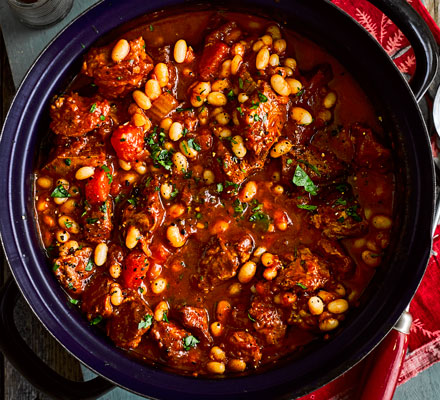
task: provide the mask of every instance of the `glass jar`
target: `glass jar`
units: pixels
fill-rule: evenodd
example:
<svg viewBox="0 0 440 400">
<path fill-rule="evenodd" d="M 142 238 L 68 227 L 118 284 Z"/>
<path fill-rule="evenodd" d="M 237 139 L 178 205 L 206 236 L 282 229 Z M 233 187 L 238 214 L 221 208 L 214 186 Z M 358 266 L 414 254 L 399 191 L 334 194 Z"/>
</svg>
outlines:
<svg viewBox="0 0 440 400">
<path fill-rule="evenodd" d="M 68 14 L 72 7 L 73 0 L 7 0 L 7 2 L 14 13 L 23 24 L 32 28 L 42 28 L 56 23 L 63 19 Z"/>
</svg>

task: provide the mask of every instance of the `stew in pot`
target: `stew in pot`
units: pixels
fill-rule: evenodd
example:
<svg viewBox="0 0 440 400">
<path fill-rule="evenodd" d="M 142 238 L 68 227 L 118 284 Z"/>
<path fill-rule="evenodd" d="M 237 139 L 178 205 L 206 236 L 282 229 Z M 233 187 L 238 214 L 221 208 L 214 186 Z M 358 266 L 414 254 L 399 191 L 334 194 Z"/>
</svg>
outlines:
<svg viewBox="0 0 440 400">
<path fill-rule="evenodd" d="M 35 177 L 35 207 L 41 236 L 55 275 L 73 303 L 118 346 L 149 362 L 167 366 L 183 374 L 204 375 L 247 373 L 300 350 L 315 338 L 328 339 L 340 329 L 383 258 L 392 225 L 394 178 L 391 152 L 383 143 L 380 119 L 358 85 L 340 64 L 314 44 L 268 20 L 242 14 L 204 11 L 166 16 L 141 25 L 101 47 L 93 48 L 85 54 L 81 71 L 64 93 L 55 97 L 50 107 L 50 130 Z"/>
</svg>

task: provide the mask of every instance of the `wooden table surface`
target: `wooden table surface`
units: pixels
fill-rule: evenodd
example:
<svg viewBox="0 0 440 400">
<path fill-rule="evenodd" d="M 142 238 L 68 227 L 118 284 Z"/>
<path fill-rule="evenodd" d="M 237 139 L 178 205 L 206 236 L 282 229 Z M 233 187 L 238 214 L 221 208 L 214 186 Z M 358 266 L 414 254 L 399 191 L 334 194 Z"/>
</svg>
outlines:
<svg viewBox="0 0 440 400">
<path fill-rule="evenodd" d="M 50 335 L 32 313 L 24 301 L 18 301 L 17 310 L 20 314 L 27 316 L 24 321 L 20 321 L 20 330 L 30 347 L 52 368 L 64 376 L 73 380 L 82 380 L 82 375 L 79 363 L 62 348 Z M 48 400 L 48 397 L 32 387 L 0 354 L 0 400 Z M 430 400 L 440 399 L 440 363 L 438 363 L 397 389 L 394 400 Z M 0 33 L 0 66 L 1 86 L 0 101 L 2 122 L 4 120 L 15 90 L 1 32 Z M 440 23 L 440 0 L 425 0 L 424 2 L 428 10 L 437 22 Z M 0 259 L 0 288 L 10 275 L 5 259 Z"/>
</svg>

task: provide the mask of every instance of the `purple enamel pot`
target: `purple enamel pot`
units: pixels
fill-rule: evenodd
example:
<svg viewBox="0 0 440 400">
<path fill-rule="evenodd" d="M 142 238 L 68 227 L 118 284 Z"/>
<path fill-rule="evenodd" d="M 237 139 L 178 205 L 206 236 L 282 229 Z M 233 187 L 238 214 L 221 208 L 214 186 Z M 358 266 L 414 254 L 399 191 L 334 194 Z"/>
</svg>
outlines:
<svg viewBox="0 0 440 400">
<path fill-rule="evenodd" d="M 77 309 L 68 302 L 65 294 L 53 275 L 38 239 L 32 200 L 33 186 L 32 175 L 37 159 L 37 148 L 49 126 L 48 106 L 53 95 L 60 92 L 80 68 L 82 57 L 98 38 L 127 22 L 146 13 L 171 7 L 194 7 L 194 3 L 174 0 L 134 0 L 120 1 L 104 0 L 76 19 L 53 40 L 30 69 L 16 95 L 4 125 L 0 145 L 0 188 L 4 201 L 0 211 L 0 225 L 4 249 L 14 278 L 2 291 L 0 302 L 0 348 L 24 376 L 40 389 L 59 399 L 95 398 L 114 384 L 148 397 L 164 399 L 254 399 L 295 398 L 310 392 L 329 382 L 364 358 L 384 337 L 394 325 L 413 296 L 421 280 L 429 258 L 431 246 L 431 229 L 434 205 L 434 171 L 428 134 L 417 103 L 432 80 L 437 67 L 437 46 L 425 23 L 404 0 L 376 0 L 372 2 L 385 12 L 401 29 L 409 39 L 415 51 L 418 71 L 409 86 L 382 48 L 365 30 L 346 14 L 326 0 L 260 0 L 218 3 L 224 8 L 267 16 L 311 39 L 337 58 L 354 76 L 384 116 L 394 150 L 394 156 L 400 169 L 396 183 L 395 226 L 383 266 L 377 272 L 357 310 L 348 316 L 344 329 L 329 341 L 316 344 L 300 357 L 283 360 L 270 369 L 243 377 L 220 379 L 190 378 L 140 363 L 115 347 L 99 330 L 89 325 Z M 18 291 L 15 284 L 40 320 L 54 337 L 73 355 L 100 376 L 87 383 L 70 382 L 58 376 L 29 351 L 16 332 L 12 317 L 12 311 Z M 219 5 L 197 4 L 198 9 Z"/>
</svg>

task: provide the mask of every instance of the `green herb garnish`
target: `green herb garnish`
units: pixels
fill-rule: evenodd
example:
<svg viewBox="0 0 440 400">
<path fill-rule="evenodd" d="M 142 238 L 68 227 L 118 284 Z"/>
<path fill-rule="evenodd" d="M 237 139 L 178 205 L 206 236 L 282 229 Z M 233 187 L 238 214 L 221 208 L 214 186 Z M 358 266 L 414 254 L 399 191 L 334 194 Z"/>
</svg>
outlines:
<svg viewBox="0 0 440 400">
<path fill-rule="evenodd" d="M 153 320 L 153 316 L 150 314 L 148 314 L 143 317 L 143 318 L 138 324 L 138 329 L 148 328 L 152 324 Z"/>
<path fill-rule="evenodd" d="M 189 348 L 195 347 L 200 341 L 195 337 L 191 335 L 189 335 L 183 339 L 183 343 L 184 349 L 187 351 L 191 349 Z"/>
<path fill-rule="evenodd" d="M 61 183 L 60 185 L 57 186 L 51 194 L 51 197 L 58 198 L 64 198 L 71 197 L 71 196 Z"/>
<path fill-rule="evenodd" d="M 304 170 L 298 165 L 297 165 L 292 182 L 297 186 L 302 186 L 308 192 L 313 195 L 317 195 L 317 188 L 316 186 Z"/>
</svg>

